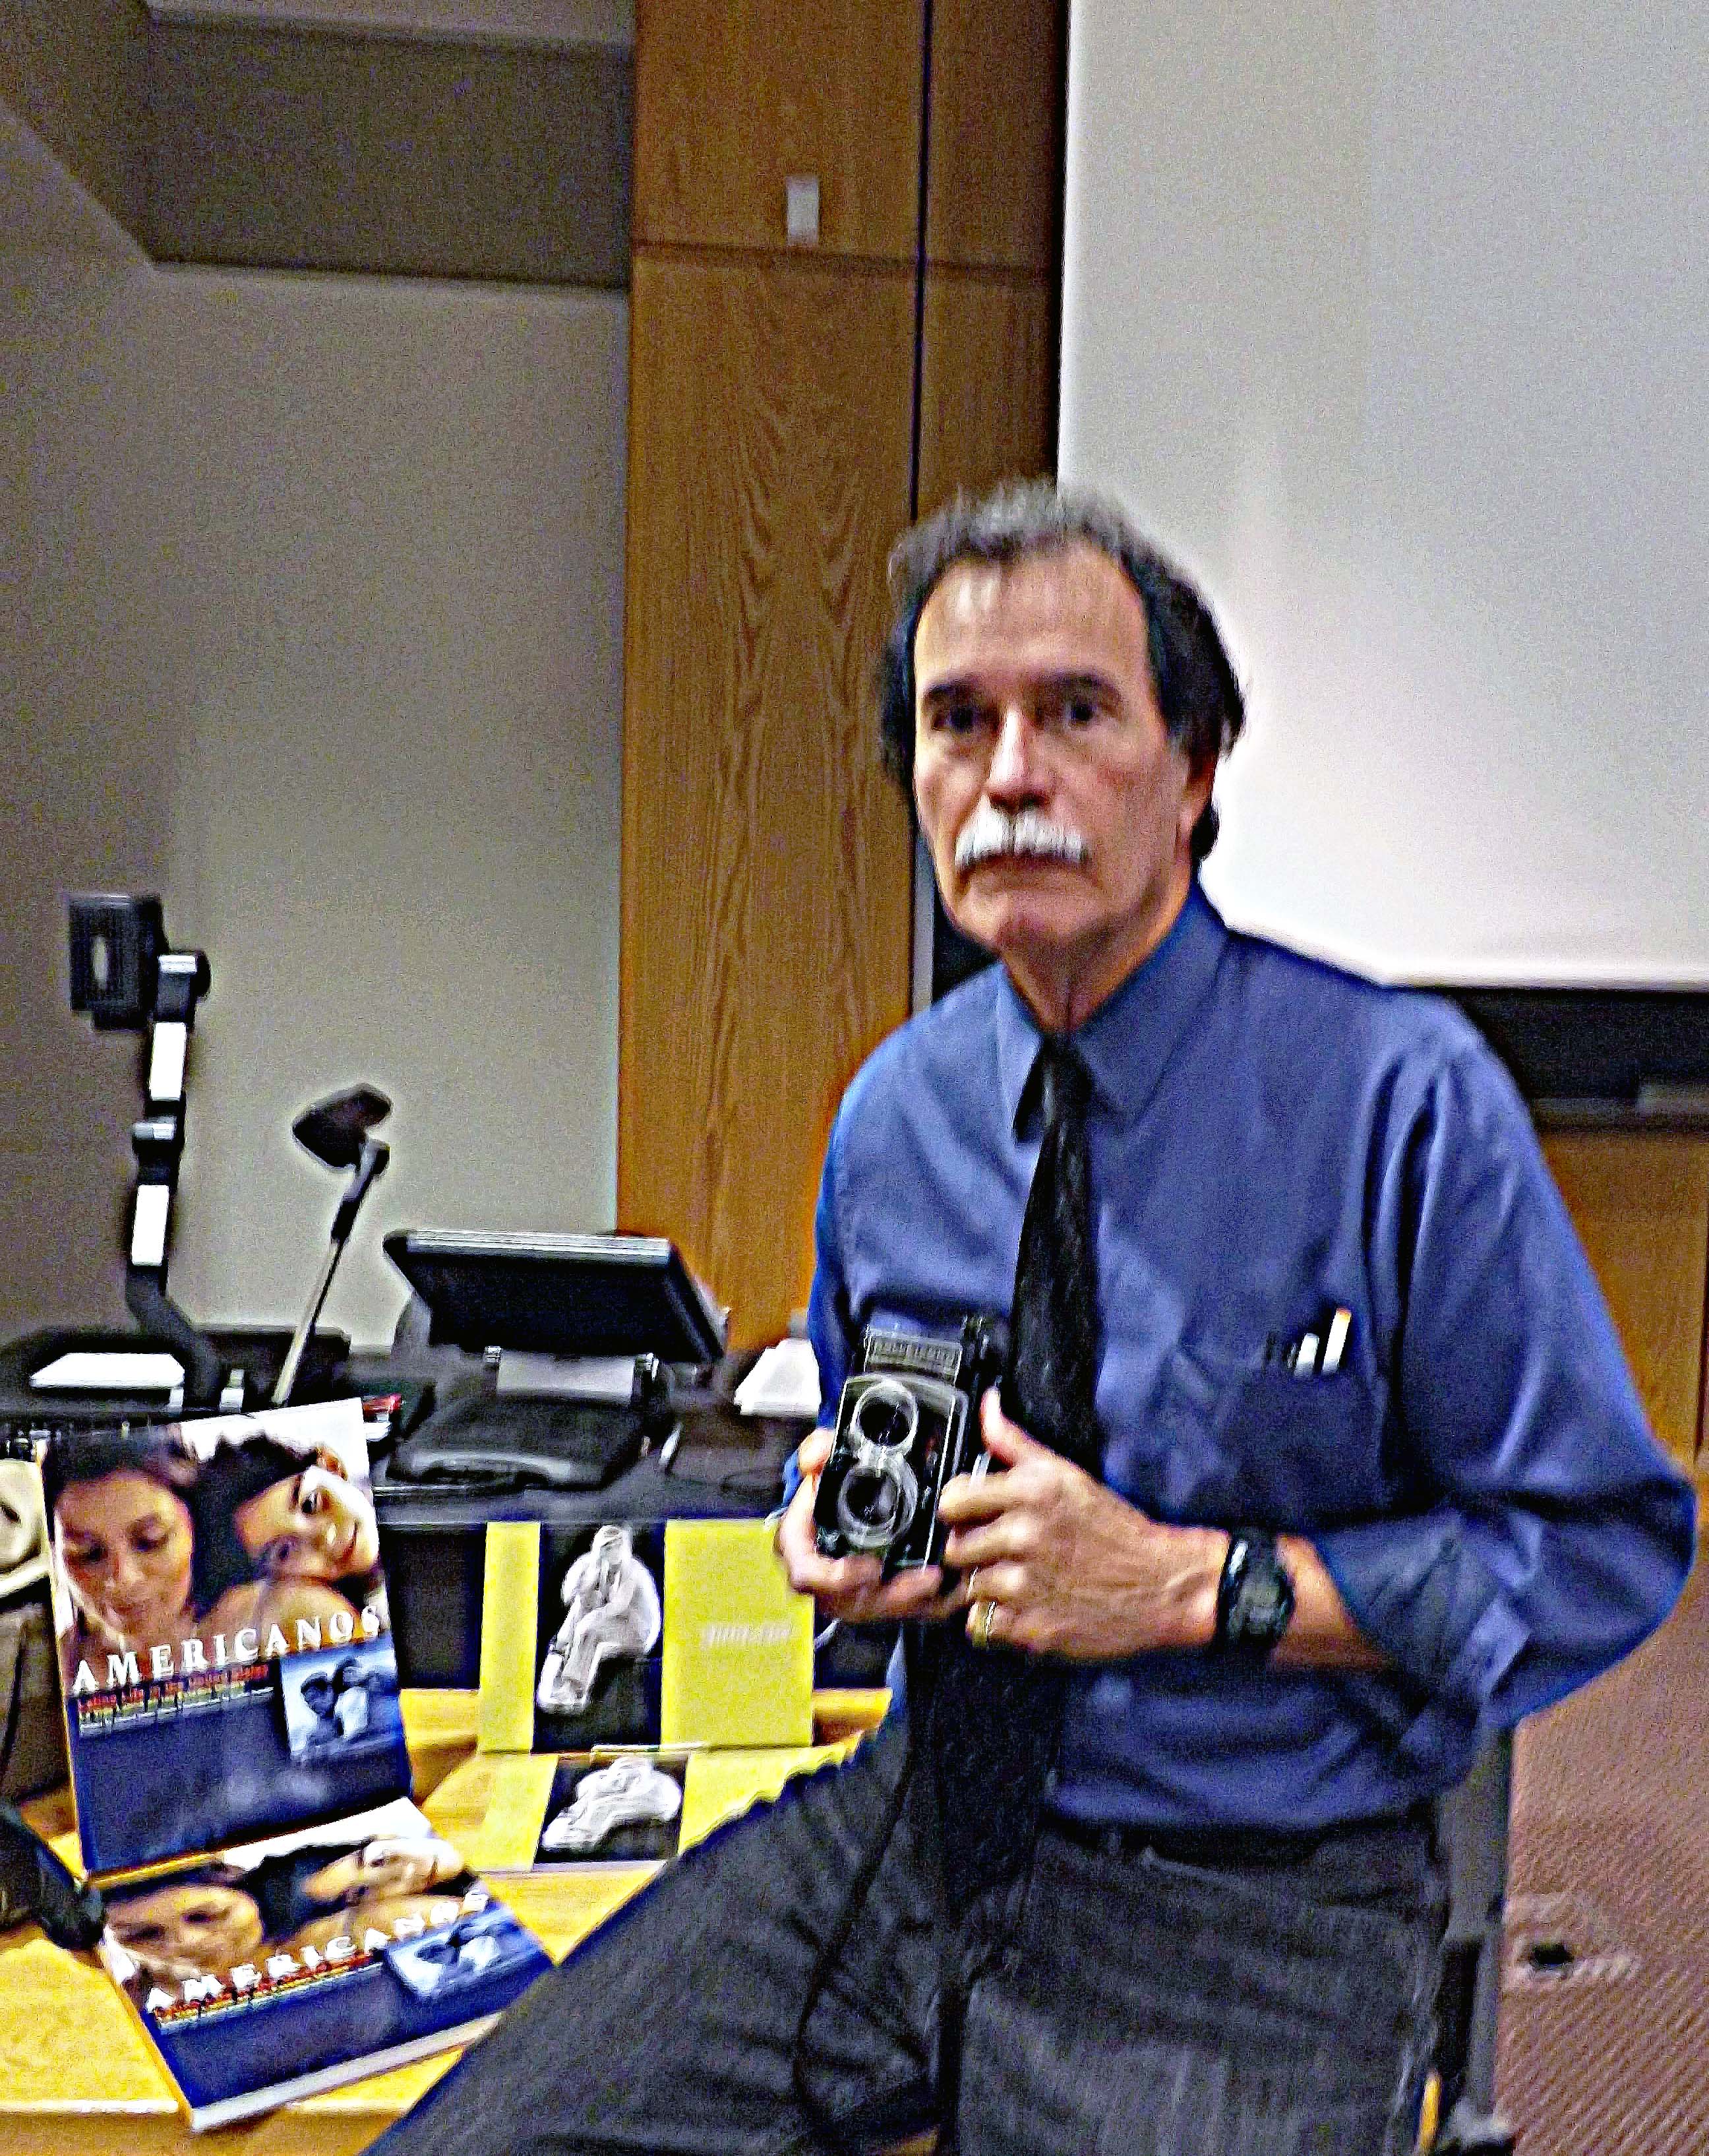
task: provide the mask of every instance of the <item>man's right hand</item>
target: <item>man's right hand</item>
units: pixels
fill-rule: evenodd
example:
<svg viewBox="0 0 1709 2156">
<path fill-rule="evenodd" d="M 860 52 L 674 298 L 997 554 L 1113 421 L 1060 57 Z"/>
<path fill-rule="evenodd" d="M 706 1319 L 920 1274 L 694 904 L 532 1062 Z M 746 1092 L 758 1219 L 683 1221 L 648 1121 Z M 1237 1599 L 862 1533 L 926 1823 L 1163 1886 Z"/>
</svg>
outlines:
<svg viewBox="0 0 1709 2156">
<path fill-rule="evenodd" d="M 831 1450 L 832 1433 L 821 1429 L 803 1441 L 796 1458 L 802 1479 L 777 1527 L 776 1546 L 794 1589 L 812 1596 L 824 1614 L 853 1624 L 946 1617 L 965 1604 L 966 1595 L 960 1580 L 946 1590 L 941 1568 L 932 1566 L 908 1570 L 886 1582 L 878 1558 L 867 1555 L 831 1559 L 816 1548 L 813 1512 L 820 1476 Z"/>
</svg>

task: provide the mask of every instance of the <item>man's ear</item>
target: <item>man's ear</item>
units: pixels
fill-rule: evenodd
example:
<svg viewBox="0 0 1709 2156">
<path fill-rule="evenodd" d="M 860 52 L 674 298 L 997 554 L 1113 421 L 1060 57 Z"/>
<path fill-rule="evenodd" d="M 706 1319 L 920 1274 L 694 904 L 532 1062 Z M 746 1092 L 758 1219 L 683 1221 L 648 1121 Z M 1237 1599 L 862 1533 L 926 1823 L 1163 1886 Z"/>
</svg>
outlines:
<svg viewBox="0 0 1709 2156">
<path fill-rule="evenodd" d="M 1179 833 L 1184 841 L 1188 839 L 1210 800 L 1219 760 L 1214 752 L 1202 755 L 1190 767 L 1180 813 Z"/>
</svg>

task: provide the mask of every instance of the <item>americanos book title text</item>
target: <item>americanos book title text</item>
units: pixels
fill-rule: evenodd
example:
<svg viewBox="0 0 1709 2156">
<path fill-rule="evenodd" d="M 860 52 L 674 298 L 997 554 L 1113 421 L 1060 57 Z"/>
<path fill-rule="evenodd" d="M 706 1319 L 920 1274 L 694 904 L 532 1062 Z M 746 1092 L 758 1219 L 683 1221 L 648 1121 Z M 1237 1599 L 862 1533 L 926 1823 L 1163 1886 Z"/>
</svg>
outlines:
<svg viewBox="0 0 1709 2156">
<path fill-rule="evenodd" d="M 320 1947 L 311 1943 L 278 1947 L 255 1962 L 238 1962 L 223 1975 L 185 1974 L 172 1989 L 154 1982 L 142 1994 L 141 2007 L 163 2029 L 249 2006 L 369 1968 L 396 1942 L 421 1938 L 467 1913 L 484 1912 L 494 1905 L 489 1891 L 477 1881 L 457 1896 L 443 1896 L 443 1912 L 409 1912 L 365 1922 L 361 1909 L 352 1910 L 346 1919 L 348 1928 L 336 1931 Z"/>
<path fill-rule="evenodd" d="M 358 1612 L 333 1612 L 323 1619 L 298 1618 L 292 1622 L 289 1636 L 280 1625 L 241 1626 L 228 1639 L 223 1632 L 107 1653 L 100 1674 L 89 1659 L 79 1658 L 69 1691 L 82 1709 L 147 1707 L 156 1705 L 152 1692 L 160 1686 L 188 1704 L 202 1697 L 215 1701 L 248 1681 L 271 1684 L 267 1662 L 290 1655 L 378 1639 L 383 1628 L 378 1613 L 370 1608 Z"/>
</svg>

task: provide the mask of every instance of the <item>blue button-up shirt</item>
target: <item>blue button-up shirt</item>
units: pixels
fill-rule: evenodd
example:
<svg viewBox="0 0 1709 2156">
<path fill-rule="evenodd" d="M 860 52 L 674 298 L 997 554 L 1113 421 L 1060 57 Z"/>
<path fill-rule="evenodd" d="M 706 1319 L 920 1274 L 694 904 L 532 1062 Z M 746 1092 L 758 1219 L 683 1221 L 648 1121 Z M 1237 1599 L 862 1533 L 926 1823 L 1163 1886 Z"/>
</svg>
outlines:
<svg viewBox="0 0 1709 2156">
<path fill-rule="evenodd" d="M 1241 1667 L 1195 1651 L 1075 1667 L 1054 1803 L 1082 1819 L 1150 1825 L 1313 1825 L 1400 1811 L 1461 1778 L 1485 1734 L 1552 1702 L 1629 1651 L 1672 1606 L 1692 1556 L 1693 1495 L 1648 1431 L 1609 1317 L 1509 1077 L 1465 1020 L 1437 999 L 1378 986 L 1228 929 L 1196 886 L 1165 941 L 1073 1036 L 1096 1088 L 1087 1121 L 1102 1340 L 1098 1392 L 1107 1483 L 1156 1520 L 1309 1535 L 1359 1629 L 1391 1659 L 1384 1672 Z M 993 967 L 888 1039 L 851 1084 L 831 1134 L 816 1217 L 817 1265 L 809 1318 L 830 1415 L 868 1324 L 952 1333 L 966 1312 L 1006 1312 L 1038 1137 L 1021 1108 L 1039 1029 L 1000 968 Z M 1336 1311 L 1338 1358 L 1323 1351 Z"/>
</svg>

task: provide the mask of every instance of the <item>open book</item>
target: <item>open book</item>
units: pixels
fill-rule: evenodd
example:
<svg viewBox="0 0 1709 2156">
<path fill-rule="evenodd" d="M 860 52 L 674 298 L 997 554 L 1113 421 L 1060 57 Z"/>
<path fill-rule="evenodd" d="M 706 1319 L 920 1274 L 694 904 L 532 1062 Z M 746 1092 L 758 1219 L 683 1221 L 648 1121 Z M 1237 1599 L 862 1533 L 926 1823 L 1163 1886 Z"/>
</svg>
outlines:
<svg viewBox="0 0 1709 2156">
<path fill-rule="evenodd" d="M 109 1888 L 100 1955 L 164 2062 L 197 2131 L 473 2040 L 551 1964 L 542 1946 L 472 1874 L 411 1802 L 402 1800 L 284 1837 L 217 1851 L 199 1862 Z"/>
</svg>

